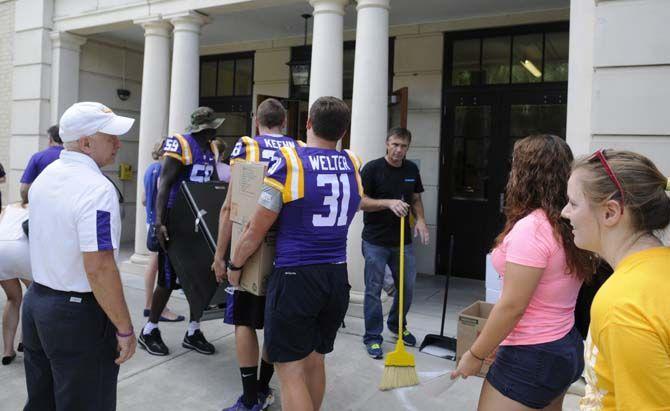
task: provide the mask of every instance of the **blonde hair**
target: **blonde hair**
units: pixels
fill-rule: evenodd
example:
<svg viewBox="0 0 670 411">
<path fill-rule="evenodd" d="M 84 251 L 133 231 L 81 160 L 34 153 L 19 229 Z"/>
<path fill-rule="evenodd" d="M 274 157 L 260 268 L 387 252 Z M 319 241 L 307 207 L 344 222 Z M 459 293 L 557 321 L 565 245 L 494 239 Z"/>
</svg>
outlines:
<svg viewBox="0 0 670 411">
<path fill-rule="evenodd" d="M 668 180 L 658 169 L 652 161 L 643 155 L 628 151 L 604 150 L 603 154 L 623 190 L 623 200 L 618 188 L 599 159 L 593 156 L 581 158 L 575 161 L 572 169 L 573 173 L 578 170 L 582 170 L 586 172 L 582 179 L 584 196 L 593 204 L 600 204 L 611 199 L 623 201 L 623 207 L 629 211 L 632 218 L 633 228 L 637 231 L 650 232 L 663 229 L 670 223 L 670 199 L 666 193 L 666 188 Z"/>
</svg>

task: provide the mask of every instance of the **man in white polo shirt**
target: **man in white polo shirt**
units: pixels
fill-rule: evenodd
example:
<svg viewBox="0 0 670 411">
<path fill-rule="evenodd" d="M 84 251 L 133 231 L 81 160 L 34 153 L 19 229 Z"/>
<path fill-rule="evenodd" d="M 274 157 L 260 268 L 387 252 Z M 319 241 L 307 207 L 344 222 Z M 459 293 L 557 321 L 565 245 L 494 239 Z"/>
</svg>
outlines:
<svg viewBox="0 0 670 411">
<path fill-rule="evenodd" d="M 117 135 L 125 134 L 132 126 L 134 119 L 118 116 L 101 103 L 84 102 L 75 104 L 65 111 L 60 121 L 60 133 L 65 148 L 58 159 L 42 172 L 29 188 L 29 199 L 31 211 L 29 222 L 31 261 L 34 280 L 23 301 L 23 337 L 28 400 L 24 410 L 114 410 L 116 406 L 116 389 L 119 366 L 135 353 L 136 341 L 115 258 L 118 251 L 121 227 L 118 198 L 114 186 L 103 175 L 100 168 L 113 163 L 121 144 Z"/>
</svg>

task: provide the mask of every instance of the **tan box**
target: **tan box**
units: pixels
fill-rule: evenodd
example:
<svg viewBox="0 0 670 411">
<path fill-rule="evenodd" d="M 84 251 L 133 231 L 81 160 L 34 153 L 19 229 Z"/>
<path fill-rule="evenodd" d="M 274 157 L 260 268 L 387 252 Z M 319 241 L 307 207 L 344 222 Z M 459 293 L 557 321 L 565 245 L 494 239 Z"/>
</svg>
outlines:
<svg viewBox="0 0 670 411">
<path fill-rule="evenodd" d="M 273 262 L 275 254 L 276 234 L 276 230 L 270 230 L 267 234 L 263 241 L 257 250 L 247 261 L 244 265 L 241 275 L 240 282 L 240 288 L 248 292 L 258 296 L 265 295 L 267 286 L 267 280 L 273 269 Z M 242 235 L 245 225 L 233 222 L 231 245 L 231 250 L 234 250 Z"/>
<path fill-rule="evenodd" d="M 231 170 L 231 207 L 230 218 L 233 222 L 231 245 L 231 253 L 235 249 L 242 235 L 244 228 L 256 209 L 258 200 L 262 190 L 266 167 L 264 164 L 236 161 Z M 267 280 L 273 268 L 273 262 L 275 254 L 276 230 L 270 230 L 256 252 L 247 260 L 242 271 L 240 281 L 240 288 L 255 295 L 261 296 L 265 295 Z"/>
<path fill-rule="evenodd" d="M 255 163 L 240 161 L 236 160 L 231 170 L 231 206 L 230 217 L 231 221 L 244 225 L 249 220 L 256 208 L 259 196 L 262 190 L 266 167 L 264 164 Z"/>
<path fill-rule="evenodd" d="M 457 328 L 457 350 L 456 363 L 458 363 L 465 352 L 467 352 L 481 332 L 494 306 L 495 305 L 482 301 L 478 301 L 462 310 L 459 314 Z M 477 375 L 481 377 L 485 377 L 489 369 L 495 358 L 495 349 L 484 361 L 481 370 Z"/>
</svg>

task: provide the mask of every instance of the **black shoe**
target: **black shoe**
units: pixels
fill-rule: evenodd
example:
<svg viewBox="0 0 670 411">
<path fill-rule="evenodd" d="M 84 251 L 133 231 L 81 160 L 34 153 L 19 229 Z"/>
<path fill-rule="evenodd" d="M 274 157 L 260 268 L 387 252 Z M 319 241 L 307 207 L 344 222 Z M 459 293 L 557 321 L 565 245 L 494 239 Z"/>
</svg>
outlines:
<svg viewBox="0 0 670 411">
<path fill-rule="evenodd" d="M 24 347 L 22 342 L 19 342 L 17 349 L 18 352 L 22 352 L 24 351 Z"/>
<path fill-rule="evenodd" d="M 190 336 L 186 333 L 182 343 L 182 347 L 194 350 L 202 354 L 211 355 L 215 353 L 215 347 L 210 343 L 206 340 L 204 336 L 200 330 L 196 330 L 192 336 Z"/>
<path fill-rule="evenodd" d="M 138 339 L 139 344 L 142 349 L 146 350 L 149 354 L 159 356 L 165 356 L 169 355 L 169 350 L 162 340 L 160 331 L 157 327 L 150 332 L 150 334 L 146 334 L 142 331 Z"/>
<path fill-rule="evenodd" d="M 3 356 L 2 359 L 2 365 L 8 365 L 12 363 L 15 359 L 16 357 L 16 353 L 10 356 Z"/>
</svg>

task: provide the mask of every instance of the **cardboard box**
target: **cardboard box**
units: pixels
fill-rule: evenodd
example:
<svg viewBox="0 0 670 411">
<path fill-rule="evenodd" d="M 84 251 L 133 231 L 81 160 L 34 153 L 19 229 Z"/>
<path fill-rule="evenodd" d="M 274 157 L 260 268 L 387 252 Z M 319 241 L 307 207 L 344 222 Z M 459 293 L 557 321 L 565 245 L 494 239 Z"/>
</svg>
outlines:
<svg viewBox="0 0 670 411">
<path fill-rule="evenodd" d="M 240 161 L 236 161 L 231 170 L 231 206 L 230 217 L 231 221 L 244 225 L 248 222 L 256 208 L 259 196 L 262 190 L 266 167 L 264 164 L 255 163 Z"/>
<path fill-rule="evenodd" d="M 257 206 L 258 199 L 262 190 L 266 167 L 264 164 L 236 161 L 231 170 L 231 210 L 230 217 L 233 222 L 231 245 L 231 253 L 236 247 L 246 225 L 252 216 Z M 268 276 L 272 272 L 275 253 L 276 231 L 270 230 L 256 252 L 247 260 L 242 271 L 240 281 L 240 288 L 255 295 L 261 296 L 265 295 Z"/>
<path fill-rule="evenodd" d="M 465 352 L 467 352 L 481 332 L 489 316 L 494 305 L 483 301 L 477 301 L 459 313 L 457 328 L 457 355 L 456 362 L 458 363 Z M 492 364 L 495 358 L 495 349 L 485 360 L 480 371 L 477 375 L 481 377 L 485 377 L 491 364 Z"/>
<path fill-rule="evenodd" d="M 255 295 L 260 296 L 265 295 L 267 286 L 267 280 L 273 269 L 273 263 L 275 255 L 276 235 L 276 230 L 270 230 L 257 250 L 247 261 L 244 265 L 241 275 L 240 282 L 240 288 Z M 245 225 L 233 222 L 231 245 L 233 251 L 236 246 L 243 233 Z"/>
</svg>

